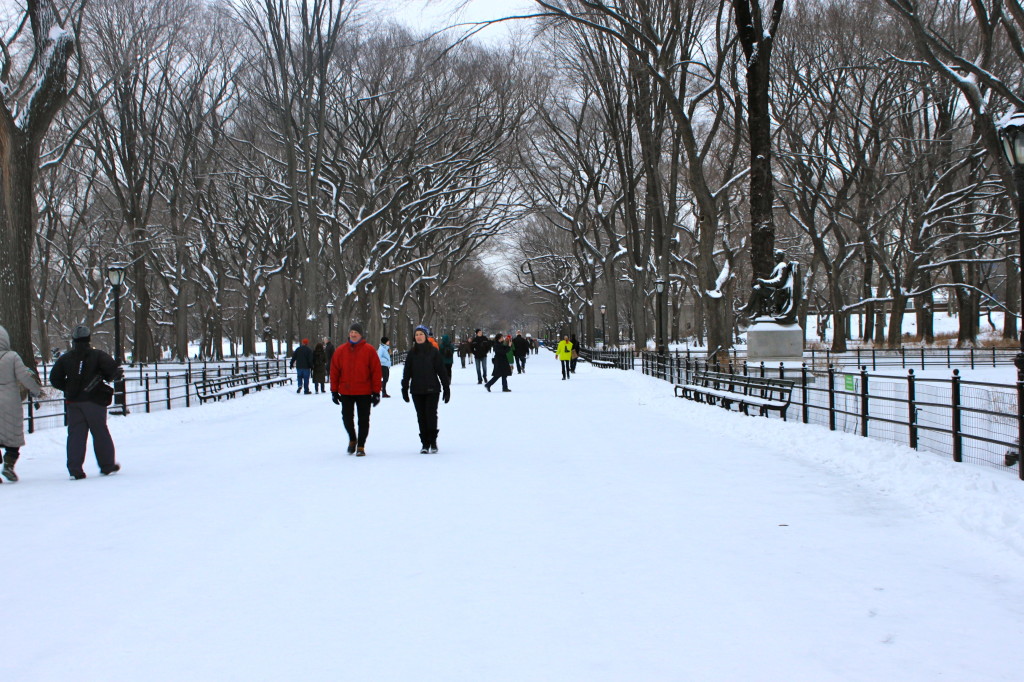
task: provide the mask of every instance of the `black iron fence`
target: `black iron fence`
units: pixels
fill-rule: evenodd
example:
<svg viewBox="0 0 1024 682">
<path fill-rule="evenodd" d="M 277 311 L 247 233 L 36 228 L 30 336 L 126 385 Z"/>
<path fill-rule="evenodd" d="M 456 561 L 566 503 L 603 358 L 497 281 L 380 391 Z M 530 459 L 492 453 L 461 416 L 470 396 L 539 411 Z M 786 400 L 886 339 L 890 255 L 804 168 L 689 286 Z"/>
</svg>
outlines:
<svg viewBox="0 0 1024 682">
<path fill-rule="evenodd" d="M 1024 425 L 1024 384 L 1000 384 L 963 380 L 958 370 L 953 370 L 949 379 L 918 378 L 910 367 L 904 375 L 872 374 L 865 364 L 856 370 L 837 365 L 819 369 L 804 363 L 800 368 L 752 366 L 744 362 L 722 365 L 677 352 L 661 354 L 646 352 L 641 354 L 642 372 L 676 384 L 689 384 L 695 371 L 709 370 L 785 378 L 795 382 L 792 400 L 802 422 L 824 425 L 832 429 L 908 445 L 913 448 L 952 457 L 957 462 L 964 461 L 1001 468 L 1016 466 L 1020 478 L 1024 481 L 1024 473 L 1018 445 Z"/>
<path fill-rule="evenodd" d="M 147 413 L 181 407 L 190 407 L 199 402 L 194 395 L 194 385 L 207 379 L 239 374 L 250 374 L 263 380 L 286 374 L 288 361 L 284 359 L 237 359 L 232 361 L 212 362 L 165 363 L 125 367 L 125 380 L 117 383 L 114 403 L 107 408 L 110 414 L 127 415 L 137 411 Z M 65 401 L 58 391 L 57 396 L 26 402 L 24 418 L 28 433 L 47 428 L 66 427 L 67 419 Z"/>
<path fill-rule="evenodd" d="M 826 368 L 830 366 L 852 366 L 858 368 L 866 366 L 873 371 L 883 368 L 914 368 L 927 369 L 944 367 L 948 369 L 959 367 L 975 369 L 985 367 L 1012 366 L 1018 350 L 1009 348 L 952 348 L 899 347 L 894 349 L 878 348 L 856 348 L 839 354 L 828 350 L 805 350 L 803 354 L 804 361 L 814 368 Z M 731 364 L 741 364 L 746 358 L 746 351 L 733 348 L 727 354 Z M 706 357 L 706 351 L 702 349 L 673 351 L 684 355 L 692 360 Z"/>
<path fill-rule="evenodd" d="M 600 350 L 583 348 L 578 351 L 580 357 L 591 364 L 600 365 L 626 370 L 632 370 L 635 366 L 635 359 L 636 353 L 631 350 Z"/>
</svg>

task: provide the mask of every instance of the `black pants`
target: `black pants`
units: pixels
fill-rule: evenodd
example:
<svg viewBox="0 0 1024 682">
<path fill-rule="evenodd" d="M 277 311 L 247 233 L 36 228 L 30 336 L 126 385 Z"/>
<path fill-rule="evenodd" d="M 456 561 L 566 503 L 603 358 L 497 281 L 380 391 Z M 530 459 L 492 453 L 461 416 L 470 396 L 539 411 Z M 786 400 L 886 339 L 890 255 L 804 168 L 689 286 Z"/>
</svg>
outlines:
<svg viewBox="0 0 1024 682">
<path fill-rule="evenodd" d="M 108 472 L 113 469 L 115 462 L 115 447 L 107 426 L 107 407 L 91 402 L 67 402 L 66 406 L 68 426 L 67 453 L 67 468 L 71 475 L 82 474 L 86 455 L 87 436 L 92 433 L 94 453 L 101 472 Z"/>
<path fill-rule="evenodd" d="M 517 372 L 521 372 L 525 371 L 526 357 L 525 355 L 514 355 L 515 359 Z"/>
<path fill-rule="evenodd" d="M 507 376 L 503 373 L 500 377 L 502 384 L 503 390 L 508 390 Z M 485 386 L 489 387 L 493 385 L 497 382 L 499 377 L 496 375 L 486 382 Z"/>
<path fill-rule="evenodd" d="M 571 362 L 571 366 L 570 368 L 572 373 L 575 373 L 578 360 L 578 358 L 574 358 L 569 362 Z"/>
<path fill-rule="evenodd" d="M 562 379 L 568 379 L 571 372 L 571 360 L 561 360 Z"/>
<path fill-rule="evenodd" d="M 438 418 L 437 413 L 440 395 L 436 393 L 428 393 L 426 394 L 412 394 L 411 396 L 416 410 L 421 443 L 426 446 L 436 441 L 438 431 L 437 426 Z"/>
<path fill-rule="evenodd" d="M 387 392 L 386 388 L 389 378 L 390 371 L 390 367 L 383 366 L 381 367 L 382 373 L 382 395 L 387 396 Z"/>
<path fill-rule="evenodd" d="M 466 367 L 466 356 L 464 355 L 460 355 L 461 365 L 463 369 Z"/>
<path fill-rule="evenodd" d="M 369 429 L 371 405 L 371 395 L 357 396 L 341 395 L 341 399 L 343 422 L 350 441 L 356 441 L 359 447 L 364 447 Z M 355 425 L 354 418 L 356 410 L 358 410 L 358 433 Z"/>
</svg>

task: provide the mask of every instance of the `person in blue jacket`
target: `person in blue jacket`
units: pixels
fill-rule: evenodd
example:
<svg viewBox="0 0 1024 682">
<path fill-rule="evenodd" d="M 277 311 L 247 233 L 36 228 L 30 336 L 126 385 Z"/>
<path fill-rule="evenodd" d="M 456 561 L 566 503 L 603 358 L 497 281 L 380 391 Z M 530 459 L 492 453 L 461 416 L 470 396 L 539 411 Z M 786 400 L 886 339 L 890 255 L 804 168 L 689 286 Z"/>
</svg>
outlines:
<svg viewBox="0 0 1024 682">
<path fill-rule="evenodd" d="M 389 377 L 390 369 L 392 365 L 391 351 L 389 337 L 383 336 L 380 344 L 377 350 L 380 359 L 382 371 L 382 398 L 389 398 L 390 396 L 387 392 L 386 388 Z"/>
</svg>

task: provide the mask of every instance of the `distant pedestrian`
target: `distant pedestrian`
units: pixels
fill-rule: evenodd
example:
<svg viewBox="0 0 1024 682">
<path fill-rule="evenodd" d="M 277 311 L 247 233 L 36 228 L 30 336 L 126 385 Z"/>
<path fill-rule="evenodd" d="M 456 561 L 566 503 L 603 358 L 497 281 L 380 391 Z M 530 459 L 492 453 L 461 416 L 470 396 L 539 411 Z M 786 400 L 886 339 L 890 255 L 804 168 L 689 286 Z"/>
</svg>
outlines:
<svg viewBox="0 0 1024 682">
<path fill-rule="evenodd" d="M 570 378 L 572 357 L 574 347 L 568 336 L 564 335 L 562 339 L 558 344 L 556 353 L 561 365 L 562 376 L 562 380 L 566 380 Z"/>
<path fill-rule="evenodd" d="M 524 373 L 527 357 L 530 351 L 530 345 L 528 340 L 522 334 L 520 330 L 512 341 L 515 362 L 517 373 Z"/>
<path fill-rule="evenodd" d="M 577 338 L 574 334 L 570 336 L 570 341 L 572 345 L 571 356 L 571 373 L 575 373 L 581 347 L 578 342 Z"/>
<path fill-rule="evenodd" d="M 65 394 L 68 436 L 67 441 L 67 467 L 70 475 L 76 480 L 85 479 L 84 464 L 88 434 L 92 434 L 94 453 L 102 475 L 108 475 L 119 471 L 121 467 L 116 460 L 115 447 L 107 425 L 107 408 L 112 402 L 114 389 L 105 382 L 115 382 L 123 379 L 123 370 L 111 356 L 100 350 L 91 347 L 91 333 L 88 327 L 80 325 L 75 328 L 72 334 L 72 349 L 64 354 L 54 365 L 50 374 L 50 383 Z"/>
<path fill-rule="evenodd" d="M 530 353 L 534 354 L 538 354 L 538 344 L 536 339 L 529 333 L 526 334 L 526 339 L 528 343 Z"/>
<path fill-rule="evenodd" d="M 302 339 L 301 345 L 293 351 L 289 366 L 296 369 L 297 375 L 297 388 L 296 393 L 301 393 L 304 389 L 304 394 L 310 394 L 309 383 L 314 361 L 313 352 L 308 345 L 309 339 Z"/>
<path fill-rule="evenodd" d="M 386 399 L 390 397 L 386 389 L 389 378 L 390 370 L 392 366 L 391 350 L 389 337 L 383 336 L 381 339 L 381 343 L 377 350 L 381 365 L 382 377 L 382 397 Z"/>
<path fill-rule="evenodd" d="M 4 327 L 0 326 L 0 448 L 4 449 L 2 475 L 13 483 L 19 479 L 15 472 L 15 466 L 20 454 L 20 448 L 25 445 L 22 397 L 24 391 L 35 400 L 41 395 L 41 385 L 34 372 L 25 365 L 19 354 L 11 350 L 9 334 Z"/>
<path fill-rule="evenodd" d="M 451 379 L 455 350 L 449 335 L 443 335 L 440 342 L 439 349 L 443 365 L 448 372 L 449 380 Z"/>
<path fill-rule="evenodd" d="M 478 380 L 478 384 L 483 384 L 487 376 L 487 358 L 492 344 L 479 328 L 474 331 L 476 335 L 472 341 L 472 352 L 474 357 Z"/>
<path fill-rule="evenodd" d="M 329 370 L 335 349 L 333 342 L 326 336 L 324 339 L 324 347 L 326 359 L 326 365 Z"/>
<path fill-rule="evenodd" d="M 461 363 L 461 367 L 465 370 L 467 358 L 471 356 L 472 352 L 472 341 L 470 337 L 468 337 L 458 345 L 458 352 Z"/>
<path fill-rule="evenodd" d="M 406 357 L 401 387 L 403 400 L 409 402 L 411 397 L 416 409 L 421 445 L 420 454 L 437 453 L 438 420 L 437 413 L 439 398 L 448 404 L 450 397 L 450 365 L 446 369 L 440 352 L 428 342 L 428 330 L 422 325 L 415 328 L 413 346 Z"/>
<path fill-rule="evenodd" d="M 376 350 L 365 341 L 363 327 L 358 323 L 352 323 L 349 333 L 349 341 L 336 349 L 331 364 L 330 377 L 333 403 L 342 406 L 343 423 L 349 438 L 348 455 L 365 456 L 365 445 L 369 429 L 371 408 L 379 404 L 382 381 L 381 362 Z M 358 430 L 355 421 L 355 412 L 358 412 Z"/>
<path fill-rule="evenodd" d="M 323 343 L 318 343 L 313 351 L 312 378 L 315 391 L 317 394 L 326 392 L 326 378 L 328 366 L 326 352 Z"/>
<path fill-rule="evenodd" d="M 492 385 L 500 378 L 502 382 L 502 392 L 511 392 L 508 386 L 507 378 L 512 375 L 512 364 L 508 357 L 511 351 L 511 347 L 503 335 L 500 333 L 495 335 L 493 343 L 493 347 L 494 355 L 492 360 L 493 364 L 492 377 L 484 386 L 489 393 Z"/>
</svg>

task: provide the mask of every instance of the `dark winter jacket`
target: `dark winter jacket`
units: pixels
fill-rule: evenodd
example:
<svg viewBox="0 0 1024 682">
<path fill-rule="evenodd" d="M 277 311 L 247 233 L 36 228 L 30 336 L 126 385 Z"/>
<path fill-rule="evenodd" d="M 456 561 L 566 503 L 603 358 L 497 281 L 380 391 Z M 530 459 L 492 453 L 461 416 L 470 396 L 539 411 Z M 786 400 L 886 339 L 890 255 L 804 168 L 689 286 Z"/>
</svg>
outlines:
<svg viewBox="0 0 1024 682">
<path fill-rule="evenodd" d="M 482 359 L 486 358 L 491 348 L 491 341 L 485 336 L 481 335 L 473 338 L 472 343 L 472 351 L 475 358 Z"/>
<path fill-rule="evenodd" d="M 448 371 L 444 367 L 440 352 L 428 343 L 414 345 L 407 355 L 405 362 L 401 386 L 403 390 L 415 395 L 439 393 L 449 385 Z"/>
<path fill-rule="evenodd" d="M 314 358 L 312 350 L 306 345 L 301 345 L 293 352 L 289 366 L 302 370 L 309 370 L 313 369 Z"/>
<path fill-rule="evenodd" d="M 524 357 L 529 354 L 530 348 L 530 342 L 522 336 L 517 334 L 517 336 L 512 341 L 514 353 L 515 356 Z"/>
<path fill-rule="evenodd" d="M 439 348 L 443 364 L 449 366 L 453 365 L 455 349 L 451 342 L 449 335 L 443 335 L 441 341 Z"/>
<path fill-rule="evenodd" d="M 382 379 L 381 363 L 376 349 L 364 340 L 354 344 L 348 342 L 336 349 L 331 363 L 330 376 L 331 391 L 338 394 L 359 396 L 381 393 Z"/>
<path fill-rule="evenodd" d="M 495 342 L 493 346 L 494 352 L 492 377 L 512 376 L 512 369 L 508 359 L 508 353 L 510 349 L 509 345 L 503 342 Z"/>
<path fill-rule="evenodd" d="M 332 360 L 335 349 L 334 345 L 331 341 L 327 341 L 324 348 L 326 359 L 326 365 L 329 369 Z"/>
<path fill-rule="evenodd" d="M 327 359 L 325 349 L 319 343 L 313 353 L 312 381 L 318 384 L 326 383 L 327 365 Z"/>
<path fill-rule="evenodd" d="M 64 392 L 67 402 L 94 402 L 106 404 L 100 397 L 96 387 L 89 391 L 83 390 L 97 376 L 104 381 L 109 382 L 116 381 L 123 377 L 123 371 L 112 357 L 101 350 L 92 348 L 88 341 L 75 341 L 72 350 L 61 356 L 51 369 L 50 382 L 54 387 Z"/>
</svg>

